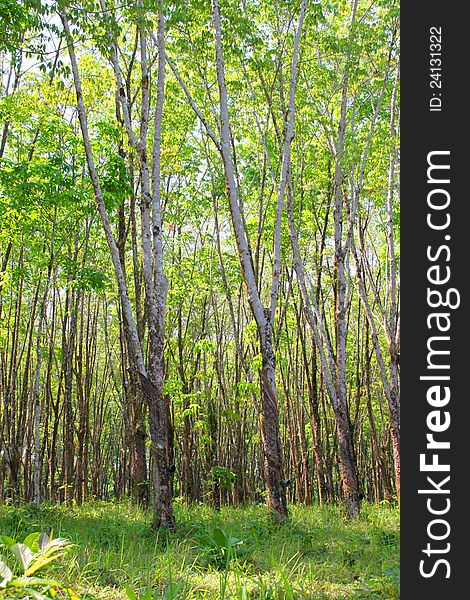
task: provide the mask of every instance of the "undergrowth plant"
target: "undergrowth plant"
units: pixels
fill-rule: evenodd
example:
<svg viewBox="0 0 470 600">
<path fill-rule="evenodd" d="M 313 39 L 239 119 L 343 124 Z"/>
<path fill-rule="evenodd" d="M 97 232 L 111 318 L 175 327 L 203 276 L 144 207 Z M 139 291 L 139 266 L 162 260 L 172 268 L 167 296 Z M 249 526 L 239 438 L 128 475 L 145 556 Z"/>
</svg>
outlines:
<svg viewBox="0 0 470 600">
<path fill-rule="evenodd" d="M 61 538 L 54 538 L 43 533 L 36 532 L 28 535 L 21 544 L 10 537 L 5 535 L 0 537 L 0 548 L 2 552 L 0 556 L 0 598 L 45 600 L 51 598 L 67 598 L 71 600 L 79 600 L 78 594 L 72 589 L 60 583 L 53 578 L 45 575 L 37 576 L 37 572 L 44 571 L 47 566 L 58 561 L 69 551 L 72 545 L 69 541 Z"/>
<path fill-rule="evenodd" d="M 229 535 L 221 527 L 211 527 L 207 533 L 203 533 L 199 535 L 198 540 L 205 549 L 210 562 L 220 569 L 228 569 L 232 559 L 238 555 L 240 548 L 243 544 L 243 540 Z"/>
<path fill-rule="evenodd" d="M 185 587 L 185 581 L 179 581 L 177 582 L 170 582 L 165 591 L 161 593 L 148 588 L 144 592 L 136 593 L 132 590 L 130 586 L 126 584 L 125 590 L 128 600 L 175 600 L 184 598 L 183 592 Z"/>
</svg>

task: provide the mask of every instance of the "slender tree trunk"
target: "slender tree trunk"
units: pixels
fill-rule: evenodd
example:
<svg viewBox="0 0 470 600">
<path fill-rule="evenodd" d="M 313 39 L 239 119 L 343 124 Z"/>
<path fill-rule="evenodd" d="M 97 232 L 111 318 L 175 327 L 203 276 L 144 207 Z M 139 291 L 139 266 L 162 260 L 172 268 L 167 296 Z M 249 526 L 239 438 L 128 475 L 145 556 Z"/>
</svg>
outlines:
<svg viewBox="0 0 470 600">
<path fill-rule="evenodd" d="M 41 499 L 40 479 L 41 467 L 41 441 L 40 432 L 41 414 L 40 391 L 40 375 L 42 363 L 42 333 L 45 319 L 46 303 L 49 290 L 49 284 L 51 276 L 54 257 L 54 231 L 52 237 L 50 258 L 44 292 L 40 306 L 39 321 L 37 331 L 35 376 L 33 390 L 34 430 L 34 445 L 33 468 L 33 489 L 34 501 L 39 507 Z"/>
<path fill-rule="evenodd" d="M 235 235 L 241 268 L 248 293 L 249 303 L 257 324 L 260 339 L 262 359 L 261 380 L 261 398 L 265 476 L 268 494 L 267 501 L 275 520 L 280 522 L 288 516 L 279 425 L 278 401 L 275 377 L 275 357 L 272 339 L 272 328 L 279 287 L 279 277 L 280 217 L 282 209 L 290 157 L 290 146 L 293 135 L 293 120 L 298 50 L 301 28 L 307 2 L 303 2 L 295 44 L 291 73 L 290 102 L 290 116 L 286 132 L 280 184 L 278 191 L 278 199 L 274 246 L 274 261 L 271 291 L 271 299 L 269 308 L 264 308 L 259 295 L 249 244 L 245 233 L 243 213 L 240 202 L 235 170 L 229 121 L 228 102 L 222 46 L 221 20 L 218 0 L 213 0 L 213 22 L 215 38 L 216 63 L 220 108 L 220 144 L 217 146 L 220 150 L 223 162 L 233 227 Z"/>
<path fill-rule="evenodd" d="M 74 46 L 67 18 L 64 12 L 60 14 L 67 39 L 77 97 L 78 111 L 89 171 L 93 185 L 96 202 L 112 259 L 122 307 L 124 329 L 131 360 L 140 377 L 144 398 L 149 406 L 149 424 L 152 442 L 153 463 L 156 470 L 154 474 L 154 526 L 173 526 L 174 520 L 171 501 L 171 475 L 167 465 L 166 410 L 158 379 L 158 366 L 156 374 L 155 367 L 159 360 L 158 355 L 163 349 L 156 330 L 164 317 L 156 311 L 151 266 L 152 260 L 149 245 L 152 236 L 147 218 L 151 201 L 146 153 L 146 139 L 149 109 L 148 98 L 148 74 L 146 60 L 146 38 L 141 30 L 142 88 L 142 107 L 140 140 L 133 134 L 127 101 L 121 79 L 116 46 L 112 42 L 112 54 L 125 125 L 132 145 L 137 149 L 139 155 L 142 191 L 142 245 L 144 253 L 144 278 L 146 287 L 148 306 L 151 311 L 149 319 L 150 355 L 149 359 L 150 373 L 146 369 L 139 337 L 127 291 L 125 275 L 122 268 L 118 246 L 111 228 L 95 165 L 89 136 L 87 120 Z M 163 13 L 160 9 L 159 34 L 163 35 Z M 164 54 L 159 57 L 159 64 L 164 68 L 165 60 Z"/>
</svg>

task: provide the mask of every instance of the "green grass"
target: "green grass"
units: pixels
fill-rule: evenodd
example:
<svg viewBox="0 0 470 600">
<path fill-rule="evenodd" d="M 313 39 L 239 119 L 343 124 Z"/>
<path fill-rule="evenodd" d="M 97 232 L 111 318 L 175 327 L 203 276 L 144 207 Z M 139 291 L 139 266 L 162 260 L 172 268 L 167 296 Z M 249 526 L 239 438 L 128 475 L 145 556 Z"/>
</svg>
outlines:
<svg viewBox="0 0 470 600">
<path fill-rule="evenodd" d="M 78 507 L 43 505 L 39 511 L 34 505 L 0 506 L 0 533 L 22 540 L 28 533 L 39 530 L 69 539 L 75 544 L 72 556 L 62 563 L 56 576 L 77 590 L 84 599 L 118 600 L 127 598 L 123 587 L 127 584 L 137 593 L 149 587 L 160 593 L 157 597 L 192 599 L 261 600 L 317 599 L 392 600 L 399 598 L 399 517 L 397 509 L 386 505 L 376 506 L 364 505 L 359 520 L 349 521 L 338 506 L 313 507 L 291 506 L 291 519 L 280 527 L 270 523 L 264 507 L 224 508 L 219 512 L 204 506 L 176 507 L 177 528 L 174 532 L 154 532 L 150 525 L 150 514 L 127 504 L 95 502 Z M 209 540 L 217 536 L 217 528 L 244 543 L 236 543 L 228 555 L 224 547 Z M 169 593 L 179 584 L 179 595 Z"/>
</svg>

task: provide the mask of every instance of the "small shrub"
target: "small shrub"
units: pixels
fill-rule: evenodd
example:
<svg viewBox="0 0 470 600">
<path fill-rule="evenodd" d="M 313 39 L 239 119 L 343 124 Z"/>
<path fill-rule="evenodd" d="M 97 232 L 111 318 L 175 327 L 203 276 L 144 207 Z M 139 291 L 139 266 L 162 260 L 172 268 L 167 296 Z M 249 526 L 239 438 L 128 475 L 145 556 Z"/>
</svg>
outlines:
<svg viewBox="0 0 470 600">
<path fill-rule="evenodd" d="M 52 563 L 56 562 L 66 554 L 71 546 L 70 542 L 61 538 L 52 538 L 43 533 L 32 533 L 26 537 L 22 543 L 18 543 L 13 539 L 7 536 L 0 536 L 0 548 L 7 553 L 8 558 L 0 553 L 0 597 L 21 599 L 30 598 L 37 600 L 44 600 L 50 598 L 57 598 L 60 592 L 64 598 L 72 600 L 79 600 L 79 596 L 70 588 L 64 586 L 51 577 L 37 577 L 36 573 Z"/>
<path fill-rule="evenodd" d="M 208 483 L 218 484 L 222 490 L 227 490 L 231 489 L 232 485 L 237 479 L 237 475 L 231 471 L 227 468 L 222 466 L 213 466 L 209 472 Z"/>
<path fill-rule="evenodd" d="M 199 536 L 199 541 L 206 550 L 210 563 L 222 569 L 227 569 L 232 559 L 237 557 L 240 546 L 244 543 L 241 539 L 230 536 L 222 529 L 218 527 L 212 527 L 207 534 L 203 534 Z"/>
</svg>

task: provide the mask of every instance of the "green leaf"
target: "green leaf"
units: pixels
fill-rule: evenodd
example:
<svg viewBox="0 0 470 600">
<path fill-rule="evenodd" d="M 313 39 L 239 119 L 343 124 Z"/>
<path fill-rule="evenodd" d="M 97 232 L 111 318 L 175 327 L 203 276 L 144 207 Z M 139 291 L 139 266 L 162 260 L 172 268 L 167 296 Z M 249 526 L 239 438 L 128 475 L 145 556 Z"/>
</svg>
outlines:
<svg viewBox="0 0 470 600">
<path fill-rule="evenodd" d="M 44 533 L 39 534 L 38 542 L 38 546 L 39 550 L 44 551 L 49 543 L 50 539 L 48 535 Z"/>
<path fill-rule="evenodd" d="M 44 553 L 36 557 L 27 570 L 25 570 L 25 575 L 31 575 L 48 564 L 58 559 L 63 555 L 63 551 L 58 551 L 52 550 L 50 552 L 48 548 Z"/>
<path fill-rule="evenodd" d="M 39 532 L 35 532 L 30 534 L 24 539 L 23 544 L 29 547 L 33 553 L 39 551 L 38 540 L 41 534 Z"/>
<path fill-rule="evenodd" d="M 13 576 L 11 571 L 7 565 L 2 561 L 0 561 L 0 588 L 5 588 L 7 584 L 11 581 Z"/>
<path fill-rule="evenodd" d="M 226 409 L 221 412 L 221 416 L 226 418 L 227 419 L 232 420 L 241 421 L 242 419 L 241 415 L 234 411 L 230 409 Z"/>
<path fill-rule="evenodd" d="M 33 558 L 32 553 L 30 549 L 27 545 L 20 543 L 16 543 L 11 546 L 10 550 L 13 554 L 18 562 L 22 567 L 24 571 L 26 571 Z"/>
<path fill-rule="evenodd" d="M 125 584 L 125 591 L 127 596 L 129 600 L 138 600 L 136 595 L 133 591 L 128 584 Z"/>
<path fill-rule="evenodd" d="M 55 538 L 51 540 L 50 541 L 49 537 L 47 543 L 43 546 L 43 551 L 49 551 L 53 550 L 56 552 L 60 550 L 60 549 L 64 549 L 70 546 L 71 546 L 71 542 L 63 538 Z"/>
<path fill-rule="evenodd" d="M 226 547 L 227 541 L 227 537 L 223 530 L 221 528 L 215 527 L 214 526 L 212 533 L 213 538 L 217 545 L 222 548 Z"/>
<path fill-rule="evenodd" d="M 48 578 L 36 577 L 21 577 L 15 579 L 13 583 L 15 585 L 21 586 L 25 584 L 28 585 L 38 585 L 45 586 L 45 585 L 58 587 L 60 584 L 56 580 Z"/>
<path fill-rule="evenodd" d="M 180 593 L 183 589 L 185 585 L 184 581 L 180 581 L 178 582 L 171 582 L 165 592 L 163 596 L 163 600 L 172 600 L 178 597 Z"/>
<path fill-rule="evenodd" d="M 16 543 L 14 539 L 8 536 L 4 535 L 3 534 L 0 538 L 1 542 L 8 548 L 9 548 Z"/>
<path fill-rule="evenodd" d="M 31 588 L 24 588 L 24 591 L 29 593 L 32 597 L 35 600 L 50 600 L 51 596 L 47 596 Z"/>
</svg>

